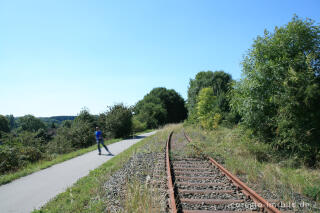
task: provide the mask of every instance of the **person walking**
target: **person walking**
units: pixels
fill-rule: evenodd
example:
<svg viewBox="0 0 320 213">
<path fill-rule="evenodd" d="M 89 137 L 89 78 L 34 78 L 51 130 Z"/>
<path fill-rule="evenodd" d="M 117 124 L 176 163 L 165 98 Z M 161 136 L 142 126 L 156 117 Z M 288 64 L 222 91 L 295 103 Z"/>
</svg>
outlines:
<svg viewBox="0 0 320 213">
<path fill-rule="evenodd" d="M 97 143 L 99 154 L 100 156 L 101 154 L 100 144 L 102 144 L 102 145 L 106 150 L 109 154 L 110 155 L 114 155 L 108 150 L 107 145 L 106 147 L 103 141 L 102 133 L 99 129 L 99 127 L 96 127 L 95 135 Z"/>
</svg>

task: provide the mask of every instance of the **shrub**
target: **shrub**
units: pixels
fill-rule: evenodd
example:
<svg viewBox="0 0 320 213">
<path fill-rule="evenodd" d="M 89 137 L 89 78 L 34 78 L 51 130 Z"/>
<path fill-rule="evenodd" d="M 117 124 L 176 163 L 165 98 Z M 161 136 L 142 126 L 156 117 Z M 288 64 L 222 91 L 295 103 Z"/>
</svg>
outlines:
<svg viewBox="0 0 320 213">
<path fill-rule="evenodd" d="M 93 129 L 97 124 L 97 120 L 95 116 L 91 115 L 88 109 L 87 108 L 83 108 L 80 112 L 78 116 L 73 120 L 76 122 L 87 122 Z"/>
<path fill-rule="evenodd" d="M 19 159 L 20 161 L 31 162 L 35 162 L 41 159 L 42 157 L 42 152 L 38 149 L 34 147 L 28 146 L 22 147 L 24 146 L 21 146 L 19 152 Z"/>
<path fill-rule="evenodd" d="M 94 132 L 94 128 L 92 127 L 92 123 L 90 123 L 87 121 L 79 120 L 75 119 L 70 129 L 65 130 L 68 131 L 70 131 L 70 134 L 65 134 L 69 136 L 71 136 L 66 140 L 70 140 L 72 145 L 72 147 L 79 148 L 84 148 L 92 145 L 95 143 Z"/>
<path fill-rule="evenodd" d="M 7 145 L 1 145 L 0 148 L 0 173 L 2 174 L 8 171 L 10 171 L 15 170 L 19 168 L 22 162 L 19 159 L 19 154 L 20 156 L 19 149 L 16 147 L 11 147 Z"/>
<path fill-rule="evenodd" d="M 221 114 L 217 113 L 215 113 L 213 119 L 213 128 L 215 129 L 219 128 L 218 127 L 221 122 L 222 118 Z"/>
<path fill-rule="evenodd" d="M 54 136 L 53 140 L 48 143 L 46 149 L 47 147 L 47 152 L 50 153 L 62 154 L 70 152 L 74 150 L 76 148 L 73 148 L 71 141 L 72 135 L 70 129 L 71 128 L 64 127 L 60 127 L 57 132 L 58 133 Z"/>
<path fill-rule="evenodd" d="M 132 121 L 132 128 L 133 132 L 139 132 L 143 131 L 147 129 L 147 124 L 145 122 L 141 122 L 135 117 L 137 116 L 133 116 Z"/>
<path fill-rule="evenodd" d="M 113 106 L 108 108 L 108 110 L 105 114 L 105 130 L 108 135 L 109 136 L 113 138 L 119 138 L 129 136 L 132 131 L 132 113 L 130 109 L 122 104 L 117 104 Z"/>
</svg>

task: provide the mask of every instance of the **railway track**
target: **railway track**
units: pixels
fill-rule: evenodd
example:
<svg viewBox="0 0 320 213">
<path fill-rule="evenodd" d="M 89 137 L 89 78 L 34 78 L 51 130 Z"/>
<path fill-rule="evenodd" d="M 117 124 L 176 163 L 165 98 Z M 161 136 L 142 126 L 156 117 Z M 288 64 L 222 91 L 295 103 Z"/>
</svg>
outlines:
<svg viewBox="0 0 320 213">
<path fill-rule="evenodd" d="M 209 157 L 199 158 L 189 158 L 181 156 L 177 157 L 170 155 L 171 146 L 174 139 L 173 131 L 168 138 L 166 146 L 166 157 L 167 181 L 169 196 L 169 208 L 172 213 L 180 212 L 187 213 L 205 213 L 216 212 L 225 213 L 237 211 L 248 212 L 257 212 L 280 213 L 280 211 L 264 199 L 229 172 L 213 159 Z M 189 143 L 192 140 L 184 133 L 185 138 Z"/>
</svg>

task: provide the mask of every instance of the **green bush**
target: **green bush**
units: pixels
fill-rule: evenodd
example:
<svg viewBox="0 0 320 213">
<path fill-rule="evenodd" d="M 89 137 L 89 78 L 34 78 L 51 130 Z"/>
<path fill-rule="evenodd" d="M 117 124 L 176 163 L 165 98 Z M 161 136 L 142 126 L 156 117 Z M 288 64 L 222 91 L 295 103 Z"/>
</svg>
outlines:
<svg viewBox="0 0 320 213">
<path fill-rule="evenodd" d="M 113 106 L 108 108 L 108 110 L 105 114 L 105 130 L 109 137 L 113 138 L 117 138 L 126 137 L 130 135 L 132 131 L 132 114 L 131 109 L 127 107 L 122 104 L 117 104 Z"/>
<path fill-rule="evenodd" d="M 52 141 L 49 142 L 46 147 L 48 153 L 62 154 L 70 152 L 74 150 L 76 148 L 73 148 L 71 141 L 71 139 L 72 135 L 70 129 L 72 128 L 64 127 L 60 127 L 57 132 Z"/>
<path fill-rule="evenodd" d="M 76 122 L 84 122 L 88 123 L 93 129 L 96 125 L 97 127 L 97 120 L 95 116 L 90 114 L 89 110 L 87 108 L 83 108 L 80 112 L 78 116 L 73 120 Z"/>
<path fill-rule="evenodd" d="M 84 148 L 93 145 L 95 142 L 94 131 L 93 124 L 87 121 L 79 120 L 75 119 L 73 123 L 72 124 L 71 128 L 66 130 L 66 131 L 70 131 L 70 133 L 65 134 L 71 137 L 68 138 L 71 141 L 72 147 L 79 148 Z"/>
<path fill-rule="evenodd" d="M 21 166 L 22 162 L 20 161 L 19 156 L 20 155 L 18 147 L 11 147 L 7 145 L 1 145 L 0 148 L 0 174 L 2 174 L 8 171 L 16 170 L 17 169 Z"/>
<path fill-rule="evenodd" d="M 141 122 L 135 117 L 137 116 L 133 116 L 132 121 L 132 129 L 134 133 L 139 132 L 141 132 L 147 129 L 147 124 L 145 122 Z"/>
<path fill-rule="evenodd" d="M 57 132 L 52 141 L 50 141 L 47 145 L 47 152 L 51 153 L 62 154 L 67 153 L 79 148 L 85 148 L 90 146 L 94 144 L 95 143 L 94 132 L 94 128 L 92 128 L 92 124 L 87 121 L 81 119 L 77 119 L 75 120 L 74 120 L 70 128 L 68 127 L 60 127 L 57 131 Z"/>
<path fill-rule="evenodd" d="M 19 160 L 23 162 L 35 162 L 41 159 L 42 157 L 42 152 L 38 149 L 34 147 L 28 146 L 21 146 L 19 152 Z"/>
</svg>

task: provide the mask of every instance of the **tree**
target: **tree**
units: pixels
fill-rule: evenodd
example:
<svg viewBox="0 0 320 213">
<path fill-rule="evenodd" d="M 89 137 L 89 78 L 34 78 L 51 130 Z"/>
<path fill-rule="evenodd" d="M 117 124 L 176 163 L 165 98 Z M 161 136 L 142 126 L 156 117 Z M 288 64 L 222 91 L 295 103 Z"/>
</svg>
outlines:
<svg viewBox="0 0 320 213">
<path fill-rule="evenodd" d="M 147 126 L 147 128 L 156 128 L 160 126 L 165 124 L 167 116 L 167 112 L 166 110 L 161 103 L 156 104 L 158 103 L 151 102 L 145 101 L 147 102 L 141 101 L 143 102 L 139 102 L 137 113 L 137 119 L 142 122 L 145 122 Z"/>
<path fill-rule="evenodd" d="M 9 124 L 9 123 L 5 116 L 1 115 L 0 116 L 0 138 L 1 136 L 1 132 L 6 132 L 6 133 L 10 131 Z"/>
<path fill-rule="evenodd" d="M 113 106 L 109 107 L 106 113 L 105 114 L 105 130 L 107 134 L 111 137 L 119 138 L 121 137 L 125 137 L 129 136 L 132 131 L 132 113 L 131 109 L 125 106 L 121 103 L 122 104 L 116 104 Z"/>
<path fill-rule="evenodd" d="M 86 122 L 88 122 L 93 129 L 96 125 L 97 123 L 96 119 L 97 120 L 95 116 L 91 115 L 88 109 L 87 108 L 83 108 L 80 112 L 78 116 L 75 119 L 75 121 L 81 121 L 79 120 Z"/>
<path fill-rule="evenodd" d="M 197 98 L 199 93 L 201 89 L 211 87 L 214 96 L 216 96 L 216 101 L 219 108 L 224 115 L 230 112 L 229 105 L 229 101 L 227 97 L 227 93 L 228 93 L 231 87 L 232 79 L 231 75 L 222 71 L 217 71 L 213 72 L 211 71 L 203 72 L 203 71 L 196 74 L 195 79 L 190 79 L 188 90 L 188 99 L 187 103 L 189 114 L 189 120 L 197 120 L 196 116 L 197 114 L 196 110 Z"/>
<path fill-rule="evenodd" d="M 19 123 L 21 128 L 26 131 L 35 132 L 42 128 L 42 129 L 46 129 L 46 125 L 39 119 L 35 117 L 32 115 L 26 115 L 20 118 L 19 119 Z"/>
<path fill-rule="evenodd" d="M 71 120 L 65 120 L 63 121 L 62 122 L 62 126 L 61 124 L 62 127 L 71 128 L 73 121 Z"/>
<path fill-rule="evenodd" d="M 198 101 L 196 106 L 197 114 L 198 121 L 199 121 L 201 126 L 205 129 L 211 129 L 216 127 L 218 123 L 214 121 L 214 117 L 218 115 L 215 114 L 219 114 L 220 110 L 217 105 L 217 99 L 214 95 L 213 89 L 209 87 L 201 89 L 198 95 Z"/>
<path fill-rule="evenodd" d="M 235 85 L 232 96 L 231 107 L 242 116 L 242 124 L 247 128 L 252 130 L 253 134 L 268 142 L 272 142 L 277 149 L 286 150 L 290 153 L 298 153 L 305 157 L 308 164 L 313 165 L 316 161 L 316 157 L 320 158 L 319 145 L 318 141 L 320 136 L 320 30 L 319 26 L 314 25 L 314 21 L 309 19 L 303 20 L 294 15 L 292 20 L 286 25 L 280 28 L 276 27 L 273 34 L 265 30 L 264 36 L 258 36 L 248 54 L 242 62 L 243 70 L 243 78 Z"/>
<path fill-rule="evenodd" d="M 142 100 L 137 103 L 134 109 L 135 114 L 136 114 L 138 119 L 142 122 L 146 122 L 149 129 L 150 128 L 154 128 L 167 123 L 177 123 L 183 121 L 187 116 L 187 110 L 185 106 L 185 101 L 175 90 L 171 89 L 169 90 L 160 86 L 159 88 L 155 88 L 148 93 Z"/>
<path fill-rule="evenodd" d="M 11 131 L 12 130 L 17 127 L 17 125 L 15 121 L 15 119 L 13 115 L 8 115 L 6 116 L 8 121 L 9 121 L 9 125 Z"/>
</svg>

